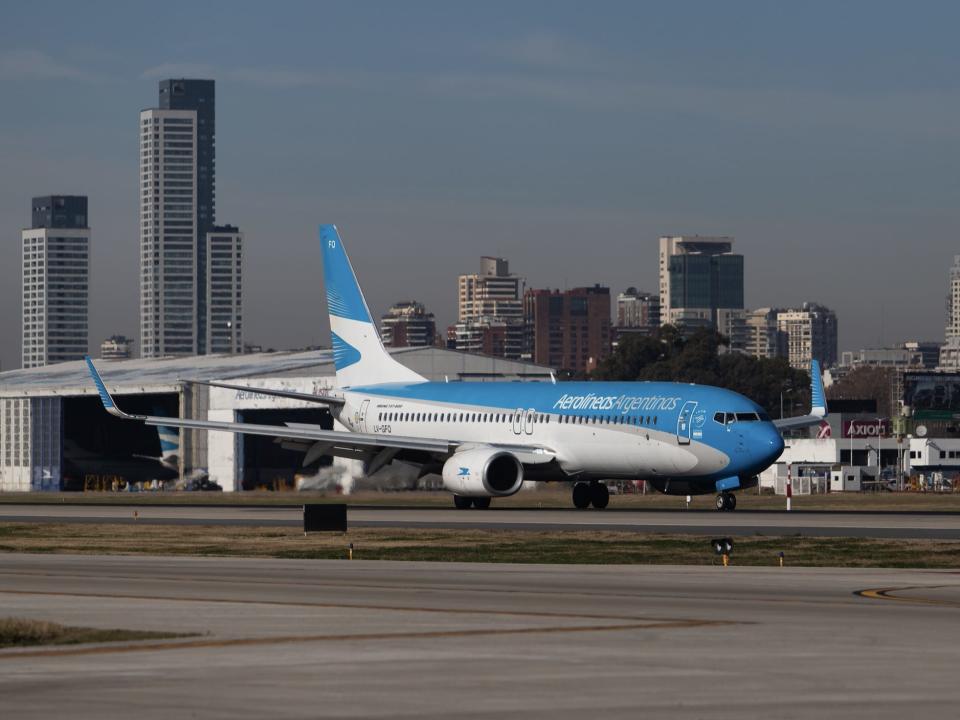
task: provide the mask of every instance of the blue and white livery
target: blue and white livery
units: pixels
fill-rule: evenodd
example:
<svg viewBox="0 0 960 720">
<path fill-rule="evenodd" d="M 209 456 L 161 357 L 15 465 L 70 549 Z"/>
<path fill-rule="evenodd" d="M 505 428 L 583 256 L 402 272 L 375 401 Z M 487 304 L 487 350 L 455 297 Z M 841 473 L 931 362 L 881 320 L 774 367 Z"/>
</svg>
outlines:
<svg viewBox="0 0 960 720">
<path fill-rule="evenodd" d="M 304 448 L 306 465 L 323 455 L 360 459 L 369 475 L 395 460 L 419 465 L 422 473 L 438 472 L 458 507 L 488 507 L 491 498 L 516 494 L 524 480 L 573 481 L 573 503 L 578 507 L 605 507 L 609 500 L 606 479 L 645 479 L 662 492 L 679 495 L 717 493 L 717 509 L 734 509 L 737 490 L 756 486 L 758 474 L 777 460 L 783 449 L 782 429 L 817 424 L 828 414 L 818 363 L 812 363 L 811 414 L 772 422 L 761 407 L 744 396 L 716 387 L 664 382 L 432 383 L 395 360 L 384 348 L 335 225 L 323 225 L 319 232 L 339 394 L 322 396 L 257 388 L 258 393 L 298 398 L 327 405 L 348 433 L 299 424 L 285 427 L 127 415 L 118 408 L 89 358 L 87 362 L 106 410 L 114 415 L 172 428 L 192 428 L 274 436 Z M 245 389 L 242 385 L 207 383 L 216 386 Z"/>
</svg>

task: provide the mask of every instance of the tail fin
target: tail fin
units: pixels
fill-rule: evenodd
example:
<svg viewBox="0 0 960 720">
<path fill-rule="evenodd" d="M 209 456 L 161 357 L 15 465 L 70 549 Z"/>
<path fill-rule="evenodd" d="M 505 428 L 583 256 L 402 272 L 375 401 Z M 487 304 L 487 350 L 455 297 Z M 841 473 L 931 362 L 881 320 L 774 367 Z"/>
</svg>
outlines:
<svg viewBox="0 0 960 720">
<path fill-rule="evenodd" d="M 180 435 L 179 430 L 174 428 L 158 424 L 157 429 L 161 450 L 161 463 L 165 466 L 177 470 L 179 463 Z M 163 408 L 156 407 L 153 412 L 158 416 L 163 416 Z"/>
<path fill-rule="evenodd" d="M 828 412 L 825 394 L 819 361 L 814 358 L 811 362 L 810 378 L 811 376 L 811 414 L 822 418 L 827 416 Z"/>
<path fill-rule="evenodd" d="M 422 382 L 426 379 L 394 360 L 384 348 L 337 230 L 334 225 L 321 225 L 319 230 L 335 367 L 338 385 L 342 388 L 354 386 L 401 382 Z"/>
</svg>

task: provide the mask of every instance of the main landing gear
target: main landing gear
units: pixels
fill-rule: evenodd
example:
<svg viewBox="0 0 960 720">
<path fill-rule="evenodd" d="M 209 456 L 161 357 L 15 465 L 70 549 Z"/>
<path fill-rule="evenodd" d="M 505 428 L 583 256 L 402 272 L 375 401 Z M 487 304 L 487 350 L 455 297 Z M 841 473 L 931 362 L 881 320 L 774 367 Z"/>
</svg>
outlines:
<svg viewBox="0 0 960 720">
<path fill-rule="evenodd" d="M 724 492 L 716 495 L 716 509 L 719 511 L 732 511 L 736 509 L 736 505 L 737 503 L 735 494 Z"/>
<path fill-rule="evenodd" d="M 604 509 L 609 503 L 609 491 L 606 485 L 596 481 L 590 482 L 576 482 L 572 491 L 572 497 L 574 505 L 579 509 L 584 509 L 591 505 L 598 509 Z"/>
<path fill-rule="evenodd" d="M 454 504 L 457 509 L 469 509 L 472 507 L 478 509 L 489 509 L 491 502 L 491 497 L 471 497 L 454 495 Z"/>
</svg>

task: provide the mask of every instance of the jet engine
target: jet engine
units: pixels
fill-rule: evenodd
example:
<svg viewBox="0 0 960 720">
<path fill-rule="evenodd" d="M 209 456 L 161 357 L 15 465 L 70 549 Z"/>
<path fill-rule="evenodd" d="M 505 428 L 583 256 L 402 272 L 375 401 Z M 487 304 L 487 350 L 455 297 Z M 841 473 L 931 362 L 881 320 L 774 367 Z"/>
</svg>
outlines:
<svg viewBox="0 0 960 720">
<path fill-rule="evenodd" d="M 520 489 L 523 479 L 523 467 L 520 461 L 511 453 L 490 447 L 480 447 L 455 453 L 445 463 L 442 470 L 443 487 L 457 495 L 467 497 L 500 497 L 512 495 Z"/>
</svg>

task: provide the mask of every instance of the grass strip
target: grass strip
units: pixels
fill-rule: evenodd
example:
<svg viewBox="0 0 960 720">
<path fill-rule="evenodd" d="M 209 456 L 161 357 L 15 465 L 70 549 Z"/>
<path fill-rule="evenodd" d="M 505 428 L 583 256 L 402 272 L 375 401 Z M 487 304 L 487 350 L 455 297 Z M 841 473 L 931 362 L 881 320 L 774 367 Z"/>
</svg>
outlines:
<svg viewBox="0 0 960 720">
<path fill-rule="evenodd" d="M 278 492 L 252 491 L 235 493 L 213 492 L 180 492 L 0 493 L 0 515 L 4 504 L 118 504 L 229 505 L 233 506 L 256 505 L 294 506 L 306 503 L 346 502 L 352 505 L 372 505 L 452 508 L 452 496 L 444 491 L 364 491 L 347 496 L 309 492 Z M 876 492 L 872 493 L 840 493 L 794 496 L 792 502 L 793 510 L 842 511 L 960 512 L 960 493 Z M 570 488 L 564 485 L 552 485 L 535 491 L 522 491 L 511 497 L 494 499 L 492 508 L 572 508 Z M 646 495 L 628 494 L 611 496 L 610 509 L 637 509 L 688 510 L 685 498 L 652 492 Z M 784 510 L 785 497 L 748 491 L 738 493 L 738 509 L 757 510 Z M 689 509 L 714 510 L 714 495 L 693 496 Z"/>
<path fill-rule="evenodd" d="M 69 645 L 85 643 L 101 643 L 153 639 L 163 639 L 184 637 L 186 635 L 163 632 L 114 629 L 107 629 L 67 626 L 52 622 L 22 618 L 0 618 L 0 648 L 51 645 Z"/>
<path fill-rule="evenodd" d="M 348 544 L 353 543 L 355 560 L 405 560 L 465 562 L 711 565 L 720 563 L 706 536 L 594 530 L 584 531 L 518 531 L 506 529 L 444 529 L 360 528 L 345 534 L 312 534 L 306 537 L 300 530 L 268 527 L 195 526 L 0 523 L 0 552 L 177 555 L 314 559 L 346 559 Z M 776 566 L 782 551 L 786 566 L 833 567 L 960 568 L 960 540 L 919 540 L 750 535 L 734 537 L 733 565 Z"/>
</svg>

